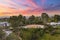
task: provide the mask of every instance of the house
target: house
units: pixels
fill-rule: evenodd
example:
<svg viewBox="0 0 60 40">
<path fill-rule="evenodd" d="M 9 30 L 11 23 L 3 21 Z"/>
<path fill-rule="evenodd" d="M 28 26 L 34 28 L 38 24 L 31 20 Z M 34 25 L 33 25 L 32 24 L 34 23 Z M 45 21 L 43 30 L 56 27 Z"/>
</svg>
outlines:
<svg viewBox="0 0 60 40">
<path fill-rule="evenodd" d="M 10 23 L 6 22 L 0 22 L 0 27 L 10 26 Z"/>
<path fill-rule="evenodd" d="M 32 24 L 34 25 L 28 25 L 22 27 L 24 28 L 44 28 L 44 25 L 36 25 Z"/>
<path fill-rule="evenodd" d="M 6 36 L 8 36 L 13 32 L 10 30 L 3 30 L 6 34 Z"/>
<path fill-rule="evenodd" d="M 60 26 L 60 22 L 51 22 L 46 24 L 53 26 L 55 28 L 58 26 Z"/>
<path fill-rule="evenodd" d="M 46 24 L 53 25 L 60 25 L 60 22 L 51 22 L 49 23 Z"/>
</svg>

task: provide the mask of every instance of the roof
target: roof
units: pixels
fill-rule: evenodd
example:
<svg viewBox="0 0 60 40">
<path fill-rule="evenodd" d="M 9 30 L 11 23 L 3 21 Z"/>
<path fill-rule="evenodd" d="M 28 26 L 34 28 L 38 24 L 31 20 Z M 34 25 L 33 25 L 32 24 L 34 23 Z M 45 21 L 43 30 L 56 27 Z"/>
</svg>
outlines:
<svg viewBox="0 0 60 40">
<path fill-rule="evenodd" d="M 0 24 L 9 23 L 7 22 L 0 22 Z"/>
<path fill-rule="evenodd" d="M 28 26 L 24 26 L 24 28 L 44 28 L 44 25 L 26 25 Z"/>
</svg>

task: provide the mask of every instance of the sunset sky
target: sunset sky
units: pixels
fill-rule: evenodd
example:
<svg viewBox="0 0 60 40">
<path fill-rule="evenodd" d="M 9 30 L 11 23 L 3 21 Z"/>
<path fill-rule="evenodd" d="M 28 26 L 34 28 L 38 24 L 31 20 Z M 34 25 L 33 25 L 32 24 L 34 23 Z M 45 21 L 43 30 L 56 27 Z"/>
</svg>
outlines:
<svg viewBox="0 0 60 40">
<path fill-rule="evenodd" d="M 49 14 L 49 15 L 60 14 L 60 0 L 0 0 L 0 16 L 10 16 L 17 15 L 21 14 L 25 16 L 35 15 L 36 16 L 40 16 L 42 12 L 43 14 L 45 12 Z"/>
</svg>

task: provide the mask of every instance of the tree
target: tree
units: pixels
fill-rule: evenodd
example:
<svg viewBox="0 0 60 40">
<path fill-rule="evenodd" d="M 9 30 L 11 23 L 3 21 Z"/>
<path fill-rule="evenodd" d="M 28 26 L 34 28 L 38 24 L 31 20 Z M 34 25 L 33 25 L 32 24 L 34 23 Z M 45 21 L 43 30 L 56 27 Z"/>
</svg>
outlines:
<svg viewBox="0 0 60 40">
<path fill-rule="evenodd" d="M 26 23 L 26 17 L 21 15 L 17 16 L 13 16 L 10 18 L 10 22 L 13 29 L 13 33 L 15 33 L 19 38 L 20 36 L 19 37 L 20 34 L 20 30 L 21 26 L 25 25 Z"/>
<path fill-rule="evenodd" d="M 6 39 L 7 40 L 21 40 L 13 33 L 9 35 Z"/>
<path fill-rule="evenodd" d="M 60 21 L 60 15 L 55 15 L 54 18 L 54 22 L 56 22 Z"/>
<path fill-rule="evenodd" d="M 44 24 L 46 24 L 47 23 L 49 18 L 48 14 L 44 13 L 42 13 L 41 18 Z"/>
<path fill-rule="evenodd" d="M 41 40 L 44 35 L 44 30 L 40 29 L 41 28 L 37 29 L 32 29 L 34 28 L 30 29 L 22 29 L 21 35 L 19 36 L 21 36 L 23 40 Z"/>
<path fill-rule="evenodd" d="M 27 20 L 25 16 L 24 15 L 22 21 L 24 26 L 25 25 L 27 24 Z"/>
<path fill-rule="evenodd" d="M 35 16 L 33 15 L 31 16 L 30 16 L 28 20 L 29 22 L 29 24 L 34 24 Z"/>
<path fill-rule="evenodd" d="M 22 22 L 22 15 L 18 15 L 20 16 L 11 16 L 9 20 L 9 22 L 10 22 L 13 29 L 13 31 L 18 37 L 20 34 L 19 26 L 23 24 L 19 23 Z M 14 39 L 13 38 L 13 40 L 14 40 Z"/>
<path fill-rule="evenodd" d="M 34 23 L 37 24 L 43 24 L 43 22 L 42 22 L 40 17 L 35 17 Z"/>
<path fill-rule="evenodd" d="M 27 25 L 26 24 L 26 17 L 21 15 L 19 15 L 18 18 L 19 26 Z"/>
<path fill-rule="evenodd" d="M 18 16 L 11 16 L 9 20 L 9 21 L 11 24 L 11 25 L 13 28 L 21 26 L 25 24 L 26 23 L 26 19 L 25 16 L 20 15 Z"/>
<path fill-rule="evenodd" d="M 11 16 L 8 22 L 11 23 L 12 28 L 13 27 L 17 27 L 18 26 L 17 23 L 18 25 L 17 20 L 17 16 Z"/>
<path fill-rule="evenodd" d="M 0 40 L 5 40 L 6 33 L 0 28 Z"/>
</svg>

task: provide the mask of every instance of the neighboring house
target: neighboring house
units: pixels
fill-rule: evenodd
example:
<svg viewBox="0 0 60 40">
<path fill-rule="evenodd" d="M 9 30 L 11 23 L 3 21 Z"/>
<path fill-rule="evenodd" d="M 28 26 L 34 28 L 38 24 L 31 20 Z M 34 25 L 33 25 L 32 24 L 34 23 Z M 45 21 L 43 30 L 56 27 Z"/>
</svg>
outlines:
<svg viewBox="0 0 60 40">
<path fill-rule="evenodd" d="M 60 26 L 60 22 L 51 22 L 46 24 L 53 26 L 55 28 L 58 26 Z"/>
<path fill-rule="evenodd" d="M 10 23 L 6 22 L 0 22 L 0 27 L 10 26 Z"/>
<path fill-rule="evenodd" d="M 13 32 L 10 30 L 3 30 L 6 34 L 6 36 L 8 36 Z"/>
<path fill-rule="evenodd" d="M 49 22 L 51 23 L 46 23 L 53 26 L 54 25 L 60 25 L 60 22 Z"/>
<path fill-rule="evenodd" d="M 44 25 L 26 25 L 28 26 L 23 26 L 23 28 L 44 28 Z"/>
</svg>

